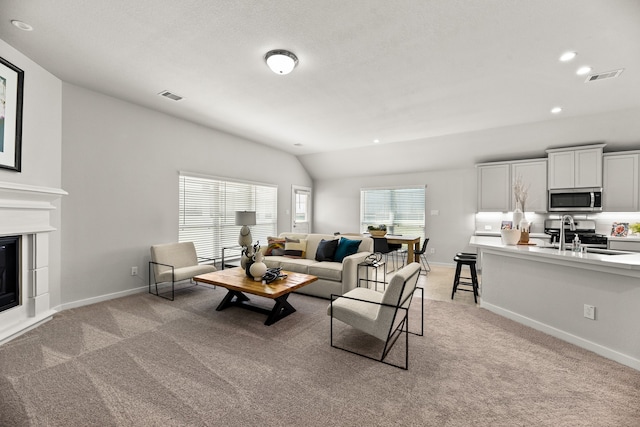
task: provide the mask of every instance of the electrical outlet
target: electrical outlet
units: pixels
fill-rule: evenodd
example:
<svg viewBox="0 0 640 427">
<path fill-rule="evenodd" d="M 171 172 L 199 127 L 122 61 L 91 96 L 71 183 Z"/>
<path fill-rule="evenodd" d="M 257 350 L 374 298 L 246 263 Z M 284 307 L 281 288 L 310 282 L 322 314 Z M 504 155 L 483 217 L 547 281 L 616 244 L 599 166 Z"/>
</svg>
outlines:
<svg viewBox="0 0 640 427">
<path fill-rule="evenodd" d="M 585 304 L 584 307 L 584 317 L 593 320 L 595 320 L 595 306 Z"/>
<path fill-rule="evenodd" d="M 137 266 L 133 266 L 132 268 L 131 266 L 131 276 L 136 276 L 138 273 L 138 268 Z"/>
<path fill-rule="evenodd" d="M 435 254 L 435 248 L 430 248 L 430 254 Z"/>
<path fill-rule="evenodd" d="M 484 228 L 487 232 L 488 231 L 492 230 L 492 226 L 490 225 L 485 225 Z"/>
</svg>

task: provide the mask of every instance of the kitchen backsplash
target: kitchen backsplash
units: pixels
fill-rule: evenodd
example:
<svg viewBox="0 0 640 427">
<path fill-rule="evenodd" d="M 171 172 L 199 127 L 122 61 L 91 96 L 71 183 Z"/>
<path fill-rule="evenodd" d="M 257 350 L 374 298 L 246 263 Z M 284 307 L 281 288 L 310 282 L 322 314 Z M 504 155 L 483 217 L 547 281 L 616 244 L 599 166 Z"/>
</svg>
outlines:
<svg viewBox="0 0 640 427">
<path fill-rule="evenodd" d="M 611 236 L 611 230 L 613 222 L 633 224 L 632 223 L 640 222 L 640 212 L 622 212 L 616 213 L 609 212 L 603 213 L 573 214 L 574 219 L 588 219 L 596 221 L 596 233 L 602 234 L 607 236 Z M 502 221 L 512 221 L 512 213 L 484 212 L 475 214 L 475 230 L 478 232 L 499 232 Z M 561 215 L 556 213 L 538 214 L 527 212 L 526 217 L 530 224 L 530 233 L 544 233 L 544 219 L 559 219 Z"/>
<path fill-rule="evenodd" d="M 609 236 L 611 235 L 612 224 L 615 222 L 632 224 L 635 223 L 640 223 L 640 212 L 628 212 L 612 213 L 608 212 L 595 215 L 591 218 L 596 220 L 596 232 L 602 234 Z M 629 236 L 633 233 L 629 230 Z"/>
<path fill-rule="evenodd" d="M 500 232 L 502 221 L 512 221 L 513 215 L 511 212 L 507 213 L 491 212 L 476 213 L 476 231 L 489 232 Z M 530 222 L 530 233 L 542 233 L 544 230 L 544 221 L 547 216 L 528 212 L 525 215 L 527 220 Z"/>
</svg>

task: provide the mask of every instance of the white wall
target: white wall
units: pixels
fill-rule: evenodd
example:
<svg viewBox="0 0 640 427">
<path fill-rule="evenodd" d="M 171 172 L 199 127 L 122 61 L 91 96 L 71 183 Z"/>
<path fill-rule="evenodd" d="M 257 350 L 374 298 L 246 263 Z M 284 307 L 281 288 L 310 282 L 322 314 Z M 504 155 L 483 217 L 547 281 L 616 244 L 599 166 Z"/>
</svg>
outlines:
<svg viewBox="0 0 640 427">
<path fill-rule="evenodd" d="M 361 177 L 315 180 L 314 185 L 314 231 L 319 233 L 348 232 L 360 232 L 360 188 L 377 187 L 419 185 L 426 185 L 426 234 L 430 239 L 428 247 L 436 249 L 436 253 L 428 256 L 431 263 L 453 264 L 452 259 L 456 252 L 470 249 L 468 243 L 475 226 L 474 218 L 477 198 L 476 172 L 474 168 L 460 170 L 438 171 L 378 176 L 374 175 Z M 430 215 L 432 210 L 439 210 L 439 216 Z"/>
<path fill-rule="evenodd" d="M 0 181 L 55 188 L 61 188 L 61 99 L 62 85 L 61 81 L 0 39 L 0 56 L 24 71 L 23 117 L 22 124 L 22 167 L 20 173 L 0 168 Z M 54 307 L 60 303 L 60 293 L 61 261 L 60 257 L 61 239 L 61 216 L 60 201 L 53 203 L 58 209 L 51 212 L 51 224 L 58 230 L 50 234 L 49 273 L 49 287 L 51 306 Z"/>
<path fill-rule="evenodd" d="M 149 249 L 151 244 L 178 241 L 178 171 L 187 171 L 216 176 L 278 184 L 278 228 L 280 232 L 290 229 L 291 189 L 292 185 L 312 186 L 311 179 L 295 157 L 286 153 L 66 83 L 62 87 L 63 112 L 62 183 L 69 195 L 63 201 L 65 207 L 62 274 L 63 284 L 62 301 L 67 307 L 94 301 L 107 294 L 129 291 L 147 284 Z M 131 266 L 138 266 L 140 275 L 135 277 L 130 276 Z"/>
</svg>

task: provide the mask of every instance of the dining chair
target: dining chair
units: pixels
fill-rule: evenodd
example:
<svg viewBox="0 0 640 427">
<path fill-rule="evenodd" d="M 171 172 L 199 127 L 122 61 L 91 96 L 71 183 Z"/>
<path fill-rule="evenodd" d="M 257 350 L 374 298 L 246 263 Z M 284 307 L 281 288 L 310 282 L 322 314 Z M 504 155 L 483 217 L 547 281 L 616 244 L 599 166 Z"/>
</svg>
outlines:
<svg viewBox="0 0 640 427">
<path fill-rule="evenodd" d="M 398 249 L 400 249 L 402 245 L 392 245 L 388 243 L 386 237 L 372 237 L 374 244 L 374 251 L 385 255 L 385 261 L 389 266 L 389 256 L 391 256 L 393 261 L 393 269 L 387 271 L 394 271 L 398 269 L 398 264 L 397 260 L 396 255 L 398 255 Z"/>
<path fill-rule="evenodd" d="M 427 252 L 427 246 L 430 238 L 426 238 L 423 243 L 421 250 L 414 251 L 414 255 L 419 256 L 420 262 L 423 268 L 423 270 L 425 274 L 431 271 L 431 269 L 426 256 Z M 403 264 L 405 264 L 405 259 L 407 255 L 407 250 L 401 250 L 400 252 Z"/>
</svg>

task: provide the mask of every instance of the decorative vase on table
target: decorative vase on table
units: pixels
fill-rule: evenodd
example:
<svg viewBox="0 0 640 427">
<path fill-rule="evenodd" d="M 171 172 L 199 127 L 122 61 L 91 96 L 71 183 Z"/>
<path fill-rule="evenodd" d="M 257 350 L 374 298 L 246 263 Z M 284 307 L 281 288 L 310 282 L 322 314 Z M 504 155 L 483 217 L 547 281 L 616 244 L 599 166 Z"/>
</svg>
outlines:
<svg viewBox="0 0 640 427">
<path fill-rule="evenodd" d="M 250 273 L 250 268 L 254 261 L 254 256 L 259 248 L 259 244 L 253 245 L 249 244 L 248 246 L 243 247 L 242 252 L 240 264 L 245 271 L 248 277 L 253 278 L 253 277 Z"/>
<path fill-rule="evenodd" d="M 245 261 L 244 265 L 244 269 L 247 277 L 252 278 L 253 278 L 252 273 L 251 275 L 250 269 L 254 262 L 253 259 L 249 258 Z"/>
<path fill-rule="evenodd" d="M 513 211 L 512 221 L 514 229 L 519 229 L 520 225 L 520 223 L 524 217 L 524 215 L 522 211 L 519 207 L 515 207 L 517 208 Z"/>
<path fill-rule="evenodd" d="M 267 271 L 267 267 L 263 260 L 263 256 L 261 252 L 258 252 L 255 256 L 255 262 L 251 265 L 249 270 L 251 274 L 255 281 L 260 281 L 266 272 Z"/>
</svg>

